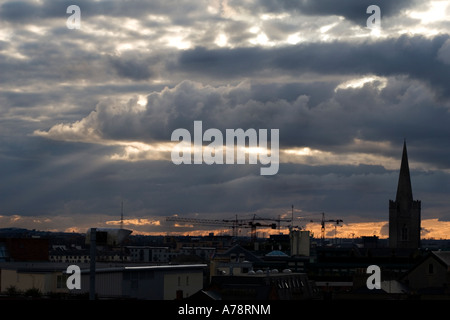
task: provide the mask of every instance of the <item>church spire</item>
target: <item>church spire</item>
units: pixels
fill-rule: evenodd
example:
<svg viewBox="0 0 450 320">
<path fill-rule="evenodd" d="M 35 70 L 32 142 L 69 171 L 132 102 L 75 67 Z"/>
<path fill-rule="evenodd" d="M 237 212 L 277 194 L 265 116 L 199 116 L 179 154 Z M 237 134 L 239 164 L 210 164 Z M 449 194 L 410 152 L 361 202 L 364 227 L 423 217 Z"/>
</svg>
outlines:
<svg viewBox="0 0 450 320">
<path fill-rule="evenodd" d="M 410 173 L 409 168 L 407 150 L 405 140 L 403 147 L 403 151 L 398 182 L 396 201 L 389 200 L 389 245 L 391 248 L 416 249 L 420 247 L 421 213 L 421 201 L 419 200 L 414 201 L 413 198 Z"/>
<path fill-rule="evenodd" d="M 407 210 L 410 203 L 413 201 L 412 188 L 408 160 L 407 150 L 406 145 L 406 139 L 404 142 L 402 158 L 399 177 L 396 197 L 396 201 L 402 208 Z"/>
</svg>

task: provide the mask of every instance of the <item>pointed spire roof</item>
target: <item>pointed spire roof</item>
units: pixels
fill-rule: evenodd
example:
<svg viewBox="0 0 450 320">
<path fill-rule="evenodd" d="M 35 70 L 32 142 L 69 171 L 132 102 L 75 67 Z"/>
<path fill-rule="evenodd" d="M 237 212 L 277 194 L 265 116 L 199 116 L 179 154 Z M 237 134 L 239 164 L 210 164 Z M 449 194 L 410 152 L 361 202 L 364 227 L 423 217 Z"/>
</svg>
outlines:
<svg viewBox="0 0 450 320">
<path fill-rule="evenodd" d="M 400 204 L 405 204 L 407 208 L 412 201 L 413 201 L 412 188 L 410 176 L 409 166 L 407 152 L 406 143 L 406 139 L 404 142 L 402 158 L 399 176 L 397 192 L 396 197 L 396 202 Z"/>
</svg>

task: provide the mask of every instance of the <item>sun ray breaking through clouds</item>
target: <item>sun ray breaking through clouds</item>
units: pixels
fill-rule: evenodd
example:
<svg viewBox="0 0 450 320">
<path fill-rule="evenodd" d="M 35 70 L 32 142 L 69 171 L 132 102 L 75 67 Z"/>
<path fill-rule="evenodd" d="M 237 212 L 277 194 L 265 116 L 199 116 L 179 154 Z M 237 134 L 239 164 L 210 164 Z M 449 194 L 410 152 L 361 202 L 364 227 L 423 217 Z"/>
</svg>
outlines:
<svg viewBox="0 0 450 320">
<path fill-rule="evenodd" d="M 450 10 L 448 1 L 377 1 L 382 13 L 380 28 L 373 30 L 367 26 L 369 1 L 187 1 L 178 1 L 176 7 L 165 1 L 137 1 L 130 3 L 111 1 L 81 2 L 81 29 L 68 29 L 65 2 L 27 1 L 3 1 L 0 6 L 0 161 L 3 184 L 0 191 L 4 200 L 0 209 L 2 225 L 59 230 L 80 230 L 95 225 L 117 225 L 118 199 L 126 199 L 129 207 L 125 222 L 137 232 L 148 233 L 173 232 L 180 230 L 162 222 L 175 211 L 187 216 L 195 213 L 220 217 L 258 212 L 275 218 L 292 203 L 303 212 L 326 212 L 344 217 L 345 225 L 338 233 L 348 237 L 347 229 L 361 230 L 354 233 L 384 235 L 381 230 L 388 216 L 388 199 L 394 198 L 403 140 L 408 141 L 414 195 L 424 203 L 423 216 L 424 236 L 446 237 L 449 219 L 450 152 L 448 148 L 450 97 L 450 41 L 448 17 Z M 175 166 L 171 160 L 171 133 L 179 127 L 192 131 L 193 121 L 203 121 L 204 128 L 229 129 L 280 129 L 279 172 L 272 177 L 259 177 L 259 165 L 207 165 Z M 186 149 L 195 154 L 195 146 L 187 143 Z M 247 148 L 249 154 L 266 150 Z M 210 151 L 212 147 L 204 143 L 202 151 Z"/>
</svg>

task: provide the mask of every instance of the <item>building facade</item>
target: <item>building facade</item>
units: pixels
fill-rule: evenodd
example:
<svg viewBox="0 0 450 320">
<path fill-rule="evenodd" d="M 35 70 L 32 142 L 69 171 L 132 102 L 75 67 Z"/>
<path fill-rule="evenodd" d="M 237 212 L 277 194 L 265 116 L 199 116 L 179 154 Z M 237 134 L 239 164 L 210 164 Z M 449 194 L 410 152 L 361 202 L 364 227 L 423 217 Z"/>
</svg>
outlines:
<svg viewBox="0 0 450 320">
<path fill-rule="evenodd" d="M 411 269 L 403 276 L 402 281 L 408 285 L 413 292 L 424 295 L 428 294 L 439 295 L 439 294 L 448 296 L 450 292 L 450 251 L 432 251 L 419 263 L 415 267 Z"/>
<path fill-rule="evenodd" d="M 150 266 L 138 266 L 116 267 L 97 268 L 95 275 L 95 291 L 98 298 L 113 298 L 150 300 L 170 300 L 186 298 L 192 295 L 203 288 L 204 284 L 204 275 L 207 265 L 203 264 L 192 264 L 190 265 L 172 265 Z M 81 270 L 81 290 L 71 290 L 75 293 L 85 293 L 89 292 L 90 284 L 90 275 L 89 270 Z"/>
<path fill-rule="evenodd" d="M 34 289 L 38 290 L 41 294 L 58 293 L 68 293 L 69 291 L 66 285 L 67 275 L 64 274 L 68 266 L 67 264 L 60 264 L 48 262 L 5 262 L 0 264 L 0 292 L 4 293 L 8 291 L 8 289 L 13 288 L 18 292 L 26 292 L 27 290 Z"/>
<path fill-rule="evenodd" d="M 223 300 L 305 300 L 317 298 L 318 292 L 313 282 L 309 281 L 308 276 L 302 273 L 293 273 L 288 270 L 281 272 L 277 270 L 260 271 L 253 271 L 246 274 L 236 275 L 230 275 L 214 276 L 211 281 L 210 287 L 206 291 L 211 293 Z"/>
</svg>

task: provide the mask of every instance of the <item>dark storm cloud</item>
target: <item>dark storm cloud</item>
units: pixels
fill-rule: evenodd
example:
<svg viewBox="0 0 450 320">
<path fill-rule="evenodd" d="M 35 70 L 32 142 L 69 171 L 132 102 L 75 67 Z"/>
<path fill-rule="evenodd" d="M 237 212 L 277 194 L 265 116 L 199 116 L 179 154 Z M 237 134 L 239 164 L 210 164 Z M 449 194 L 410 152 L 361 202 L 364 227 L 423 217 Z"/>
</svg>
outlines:
<svg viewBox="0 0 450 320">
<path fill-rule="evenodd" d="M 38 5 L 23 1 L 10 1 L 3 3 L 0 9 L 0 18 L 10 22 L 21 22 L 44 18 L 60 18 L 65 16 L 67 7 L 74 4 L 81 8 L 83 16 L 90 18 L 97 16 L 124 17 L 129 17 L 138 19 L 150 14 L 169 16 L 173 25 L 190 25 L 196 20 L 210 16 L 202 10 L 207 2 L 195 1 L 179 1 L 175 4 L 165 1 L 146 1 L 142 0 L 136 1 L 95 1 L 79 0 L 73 1 L 67 0 L 61 1 L 47 0 Z M 365 0 L 361 1 L 345 0 L 338 1 L 330 0 L 318 0 L 314 1 L 300 0 L 281 0 L 275 1 L 262 0 L 243 4 L 239 1 L 233 1 L 228 4 L 237 9 L 244 8 L 252 12 L 269 13 L 294 12 L 308 15 L 331 16 L 338 15 L 363 26 L 367 18 L 366 10 L 369 5 L 378 5 L 382 10 L 382 15 L 387 17 L 397 15 L 403 11 L 415 6 L 420 1 L 402 0 L 395 1 L 383 0 Z M 216 17 L 212 19 L 220 19 Z"/>
<path fill-rule="evenodd" d="M 376 173 L 382 184 L 386 184 L 386 172 L 378 168 L 365 167 L 357 168 L 352 174 L 351 167 L 344 168 L 336 166 L 310 168 L 309 166 L 287 164 L 283 173 L 270 179 L 260 176 L 256 166 L 176 166 L 166 161 L 138 162 L 133 163 L 121 162 L 99 162 L 99 155 L 106 151 L 102 146 L 58 142 L 33 138 L 34 145 L 20 150 L 12 144 L 2 148 L 21 152 L 21 158 L 13 162 L 6 158 L 0 156 L 0 171 L 3 181 L 0 190 L 3 195 L 2 214 L 37 215 L 41 214 L 54 215 L 74 214 L 78 213 L 119 215 L 119 199 L 125 199 L 127 203 L 127 215 L 152 215 L 163 216 L 194 213 L 208 214 L 210 218 L 219 217 L 225 213 L 227 218 L 233 218 L 235 214 L 247 214 L 262 210 L 275 215 L 280 213 L 280 208 L 288 208 L 293 201 L 305 210 L 316 211 L 320 202 L 320 209 L 332 209 L 321 203 L 327 200 L 353 196 L 366 193 L 357 189 L 358 178 L 363 180 L 367 174 Z M 341 199 L 338 206 L 335 202 L 333 211 L 343 210 L 345 201 Z M 369 178 L 373 186 L 377 178 L 373 176 Z M 360 204 L 352 203 L 356 208 L 363 205 L 362 199 Z"/>
<path fill-rule="evenodd" d="M 136 162 L 99 162 L 99 155 L 108 151 L 105 147 L 81 144 L 68 144 L 35 138 L 35 147 L 26 147 L 20 160 L 13 162 L 0 158 L 3 183 L 0 187 L 3 196 L 2 213 L 29 215 L 43 214 L 52 215 L 77 214 L 105 214 L 119 217 L 120 199 L 126 200 L 126 214 L 130 216 L 169 216 L 175 214 L 183 216 L 195 213 L 214 219 L 232 218 L 237 214 L 241 217 L 255 213 L 276 217 L 294 204 L 303 210 L 303 214 L 318 214 L 322 211 L 341 218 L 351 215 L 357 215 L 362 218 L 383 220 L 387 218 L 387 200 L 394 197 L 398 175 L 398 170 L 387 170 L 380 166 L 343 166 L 337 165 L 315 166 L 292 164 L 282 164 L 278 175 L 269 178 L 260 176 L 255 166 L 176 166 L 166 161 Z M 449 191 L 440 184 L 448 182 L 449 177 L 441 174 L 429 174 L 412 170 L 415 196 L 427 203 L 428 194 L 435 196 Z M 47 150 L 43 155 L 41 150 Z"/>
<path fill-rule="evenodd" d="M 41 8 L 38 6 L 27 2 L 17 1 L 7 2 L 2 4 L 0 8 L 0 19 L 10 21 L 14 21 L 18 22 L 25 21 L 29 21 L 32 19 L 34 19 L 41 14 Z"/>
<path fill-rule="evenodd" d="M 127 17 L 137 19 L 144 17 L 150 14 L 155 15 L 164 15 L 171 18 L 171 24 L 187 25 L 197 18 L 205 17 L 202 12 L 202 4 L 198 2 L 186 1 L 179 2 L 175 5 L 166 1 L 146 1 L 142 0 L 136 1 L 109 1 L 105 0 L 101 1 L 77 0 L 66 0 L 60 1 L 46 0 L 39 4 L 33 4 L 23 1 L 10 1 L 3 3 L 0 7 L 0 19 L 13 23 L 21 23 L 25 22 L 30 23 L 44 19 L 66 19 L 70 15 L 66 13 L 67 8 L 72 5 L 77 5 L 80 9 L 82 18 L 93 19 L 98 16 L 115 17 Z"/>
<path fill-rule="evenodd" d="M 99 175 L 106 174 L 106 170 L 93 170 L 92 164 L 98 161 L 99 146 L 88 148 L 85 144 L 82 149 L 72 146 L 70 151 L 66 149 L 64 156 L 59 156 L 60 163 L 57 156 L 53 154 L 40 155 L 42 160 L 31 157 L 27 159 L 23 157 L 13 162 L 1 159 L 3 176 L 5 184 L 0 188 L 5 197 L 1 210 L 3 214 L 40 215 L 48 214 L 52 215 L 81 212 L 90 213 L 108 212 L 108 199 L 114 184 L 103 176 L 103 180 Z M 66 161 L 75 155 L 74 159 L 80 157 L 84 158 L 84 163 L 74 160 Z M 38 152 L 42 153 L 42 145 L 38 144 L 40 148 Z M 54 150 L 59 148 L 53 143 Z M 96 153 L 97 157 L 92 157 L 92 153 Z M 103 205 L 98 206 L 101 202 Z"/>
<path fill-rule="evenodd" d="M 372 5 L 378 5 L 381 9 L 382 16 L 394 16 L 409 8 L 413 7 L 420 1 L 414 0 L 413 1 L 407 0 L 394 1 L 386 0 L 358 0 L 360 1 L 346 0 L 337 1 L 331 0 L 278 0 L 274 1 L 270 0 L 261 0 L 256 3 L 269 12 L 286 12 L 297 11 L 303 14 L 310 15 L 316 15 L 320 16 L 329 15 L 337 15 L 342 16 L 355 23 L 361 25 L 365 25 L 368 15 L 365 15 L 367 8 Z"/>
<path fill-rule="evenodd" d="M 139 81 L 140 80 L 148 80 L 153 74 L 150 69 L 150 63 L 144 60 L 139 61 L 139 59 L 133 58 L 127 58 L 111 57 L 110 62 L 112 66 L 116 71 L 119 76 L 130 79 Z"/>
<path fill-rule="evenodd" d="M 218 87 L 206 86 L 196 82 L 184 81 L 172 88 L 166 88 L 148 95 L 146 107 L 138 106 L 136 98 L 123 102 L 108 99 L 100 102 L 88 116 L 72 124 L 61 124 L 36 134 L 59 140 L 95 142 L 99 138 L 108 141 L 153 141 L 165 142 L 170 140 L 171 134 L 176 128 L 185 128 L 192 132 L 194 120 L 203 121 L 203 129 L 216 128 L 223 131 L 230 128 L 280 129 L 280 147 L 307 147 L 342 154 L 357 152 L 382 155 L 395 158 L 399 156 L 392 148 L 382 148 L 376 145 L 354 144 L 355 139 L 370 141 L 387 141 L 400 147 L 403 137 L 415 142 L 412 151 L 431 148 L 430 152 L 426 152 L 416 156 L 418 161 L 442 168 L 449 167 L 450 152 L 445 148 L 434 151 L 434 146 L 445 145 L 450 134 L 448 109 L 438 103 L 432 90 L 418 80 L 413 81 L 405 77 L 389 77 L 385 87 L 381 89 L 376 81 L 367 83 L 361 88 L 334 89 L 329 83 L 317 83 L 306 85 L 295 83 L 275 86 L 262 95 L 265 85 L 246 81 L 236 86 Z M 95 139 L 85 133 L 97 133 Z"/>
<path fill-rule="evenodd" d="M 105 63 L 98 54 L 78 50 L 73 48 L 73 44 L 63 39 L 62 41 L 51 41 L 47 42 L 37 41 L 31 41 L 20 44 L 18 48 L 19 52 L 28 58 L 24 60 L 3 55 L 0 56 L 0 67 L 2 70 L 0 77 L 0 82 L 10 85 L 25 86 L 35 84 L 37 80 L 47 83 L 55 82 L 58 83 L 83 79 L 96 80 L 102 79 L 102 81 L 107 77 L 109 73 Z"/>
<path fill-rule="evenodd" d="M 438 53 L 448 39 L 448 35 L 437 36 L 431 39 L 420 36 L 404 36 L 377 41 L 369 41 L 365 43 L 349 42 L 311 43 L 300 45 L 270 49 L 256 48 L 219 49 L 213 50 L 200 47 L 182 52 L 177 65 L 171 67 L 192 74 L 201 74 L 213 77 L 219 75 L 229 78 L 235 78 L 249 76 L 264 75 L 264 71 L 269 70 L 273 74 L 274 69 L 280 72 L 291 74 L 310 72 L 321 74 L 340 75 L 363 74 L 374 74 L 382 76 L 405 75 L 427 82 L 440 94 L 450 97 L 450 90 L 448 84 L 450 80 L 450 65 L 438 59 Z"/>
</svg>

